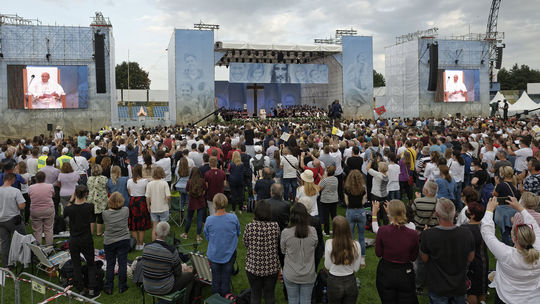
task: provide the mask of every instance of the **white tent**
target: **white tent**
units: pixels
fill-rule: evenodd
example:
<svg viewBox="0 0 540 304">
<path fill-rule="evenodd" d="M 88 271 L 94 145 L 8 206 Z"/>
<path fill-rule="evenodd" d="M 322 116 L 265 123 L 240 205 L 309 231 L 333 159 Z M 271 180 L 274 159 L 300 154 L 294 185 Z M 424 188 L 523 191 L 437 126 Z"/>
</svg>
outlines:
<svg viewBox="0 0 540 304">
<path fill-rule="evenodd" d="M 527 110 L 528 111 L 534 110 L 540 108 L 540 104 L 535 103 L 528 95 L 525 91 L 523 93 L 519 99 L 513 104 L 509 105 L 508 113 L 521 113 Z"/>
<path fill-rule="evenodd" d="M 505 98 L 503 94 L 499 91 L 497 93 L 491 101 L 490 104 L 497 103 L 499 101 L 501 101 L 502 102 Z"/>
</svg>

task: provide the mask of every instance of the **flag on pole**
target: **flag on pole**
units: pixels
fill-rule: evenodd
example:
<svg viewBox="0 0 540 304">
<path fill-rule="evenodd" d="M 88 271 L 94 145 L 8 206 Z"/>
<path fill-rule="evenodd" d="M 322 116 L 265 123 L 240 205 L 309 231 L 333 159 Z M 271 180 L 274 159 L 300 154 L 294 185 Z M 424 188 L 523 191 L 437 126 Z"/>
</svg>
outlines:
<svg viewBox="0 0 540 304">
<path fill-rule="evenodd" d="M 376 114 L 380 116 L 381 115 L 386 112 L 386 110 L 384 106 L 382 106 L 375 108 L 375 110 Z"/>
</svg>

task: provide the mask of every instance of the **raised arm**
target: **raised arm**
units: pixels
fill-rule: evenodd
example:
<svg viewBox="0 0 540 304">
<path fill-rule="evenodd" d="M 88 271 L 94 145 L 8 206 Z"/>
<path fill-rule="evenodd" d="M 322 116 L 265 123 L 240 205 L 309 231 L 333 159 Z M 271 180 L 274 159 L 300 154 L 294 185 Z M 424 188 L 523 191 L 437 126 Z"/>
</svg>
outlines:
<svg viewBox="0 0 540 304">
<path fill-rule="evenodd" d="M 493 254 L 497 259 L 502 259 L 512 253 L 512 247 L 506 245 L 497 239 L 495 235 L 495 225 L 493 221 L 493 217 L 494 211 L 498 205 L 496 197 L 492 197 L 489 201 L 486 210 L 486 212 L 482 220 L 481 231 L 482 237 L 487 246 Z"/>
</svg>

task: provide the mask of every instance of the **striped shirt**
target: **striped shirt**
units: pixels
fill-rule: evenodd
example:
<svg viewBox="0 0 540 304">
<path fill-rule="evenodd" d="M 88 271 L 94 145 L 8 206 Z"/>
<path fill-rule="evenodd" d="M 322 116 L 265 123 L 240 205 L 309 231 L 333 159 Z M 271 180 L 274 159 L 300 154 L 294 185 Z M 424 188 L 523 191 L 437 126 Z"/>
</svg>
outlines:
<svg viewBox="0 0 540 304">
<path fill-rule="evenodd" d="M 142 258 L 143 262 L 143 282 L 146 291 L 153 294 L 162 295 L 170 293 L 174 286 L 175 282 L 175 277 L 181 276 L 182 270 L 181 261 L 177 250 L 160 240 L 157 240 L 144 246 Z"/>
<path fill-rule="evenodd" d="M 423 198 L 418 198 L 412 203 L 411 208 L 414 213 L 413 221 L 415 225 L 417 230 L 423 230 L 426 224 L 430 227 L 434 227 L 438 224 L 438 220 L 436 216 L 434 211 L 436 206 L 437 201 L 437 197 L 421 197 Z"/>
</svg>

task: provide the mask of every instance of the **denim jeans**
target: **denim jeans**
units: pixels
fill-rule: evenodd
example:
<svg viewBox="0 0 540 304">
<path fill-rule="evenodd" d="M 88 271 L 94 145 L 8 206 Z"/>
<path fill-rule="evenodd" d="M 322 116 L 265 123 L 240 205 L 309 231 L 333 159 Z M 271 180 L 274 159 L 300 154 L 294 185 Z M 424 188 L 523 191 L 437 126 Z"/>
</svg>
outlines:
<svg viewBox="0 0 540 304">
<path fill-rule="evenodd" d="M 217 263 L 210 261 L 210 264 L 212 276 L 212 293 L 218 293 L 222 296 L 224 296 L 232 291 L 230 287 L 231 283 L 231 278 L 234 266 L 236 259 L 236 250 L 228 262 L 221 264 L 222 263 Z"/>
<path fill-rule="evenodd" d="M 465 295 L 448 297 L 442 296 L 437 295 L 432 292 L 428 292 L 429 296 L 430 304 L 464 304 L 466 303 L 465 299 Z"/>
<path fill-rule="evenodd" d="M 311 299 L 314 283 L 308 284 L 298 284 L 287 280 L 285 276 L 283 276 L 283 280 L 287 290 L 288 302 L 290 304 L 311 304 Z"/>
<path fill-rule="evenodd" d="M 187 206 L 189 198 L 189 196 L 187 193 L 186 188 L 178 188 L 178 190 L 180 194 L 180 210 L 183 211 L 185 206 Z"/>
<path fill-rule="evenodd" d="M 188 209 L 187 217 L 185 227 L 185 233 L 187 234 L 189 231 L 191 224 L 192 219 L 195 212 L 196 211 L 197 211 L 197 235 L 200 235 L 202 230 L 203 215 L 204 215 L 206 211 L 205 207 L 197 210 L 192 210 Z"/>
<path fill-rule="evenodd" d="M 283 181 L 283 186 L 284 200 L 290 200 L 291 196 L 293 202 L 295 201 L 297 184 L 297 179 L 295 178 L 284 178 Z"/>
<path fill-rule="evenodd" d="M 456 182 L 455 192 L 454 194 L 456 206 L 456 212 L 458 212 L 462 210 L 464 206 L 462 201 L 461 198 L 462 194 L 463 182 Z"/>
<path fill-rule="evenodd" d="M 346 217 L 350 224 L 353 236 L 354 237 L 355 226 L 358 228 L 358 240 L 360 244 L 361 248 L 361 256 L 365 256 L 366 254 L 365 235 L 366 213 L 365 209 L 361 208 L 357 208 L 353 209 L 346 209 Z"/>
<path fill-rule="evenodd" d="M 238 204 L 238 208 L 241 212 L 243 204 L 245 195 L 246 194 L 242 191 L 244 190 L 244 185 L 242 184 L 230 184 L 231 201 L 230 199 L 230 201 L 232 205 L 232 210 L 235 211 Z"/>
<path fill-rule="evenodd" d="M 119 277 L 118 281 L 119 289 L 127 288 L 127 257 L 130 247 L 130 239 L 125 239 L 108 245 L 104 245 L 105 252 L 107 265 L 106 272 L 106 282 L 104 286 L 105 288 L 112 289 L 114 288 L 114 271 L 117 258 L 118 260 L 118 273 Z"/>
<path fill-rule="evenodd" d="M 397 191 L 389 191 L 388 197 L 388 201 L 389 200 L 397 199 L 397 200 L 401 199 L 401 197 L 400 190 L 395 190 Z"/>
</svg>

